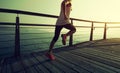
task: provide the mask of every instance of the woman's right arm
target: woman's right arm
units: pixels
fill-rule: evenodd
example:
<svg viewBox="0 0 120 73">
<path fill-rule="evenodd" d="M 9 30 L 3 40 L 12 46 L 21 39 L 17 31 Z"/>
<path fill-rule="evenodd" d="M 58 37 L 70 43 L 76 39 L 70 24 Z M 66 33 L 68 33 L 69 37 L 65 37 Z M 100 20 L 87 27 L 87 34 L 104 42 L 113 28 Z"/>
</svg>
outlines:
<svg viewBox="0 0 120 73">
<path fill-rule="evenodd" d="M 65 2 L 62 2 L 62 6 L 64 17 L 65 21 L 67 19 L 65 6 Z"/>
</svg>

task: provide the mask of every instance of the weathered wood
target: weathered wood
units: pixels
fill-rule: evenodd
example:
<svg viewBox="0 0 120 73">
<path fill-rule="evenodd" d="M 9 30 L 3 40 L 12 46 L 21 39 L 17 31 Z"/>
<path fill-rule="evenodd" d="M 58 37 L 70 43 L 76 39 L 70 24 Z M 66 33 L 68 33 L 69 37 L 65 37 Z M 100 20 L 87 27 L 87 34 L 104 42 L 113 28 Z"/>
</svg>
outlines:
<svg viewBox="0 0 120 73">
<path fill-rule="evenodd" d="M 37 56 L 36 58 L 46 69 L 52 73 L 61 73 L 61 71 L 53 65 L 52 65 L 50 60 L 46 58 L 45 60 L 42 56 Z M 35 54 L 35 56 L 36 56 L 36 55 Z"/>
<path fill-rule="evenodd" d="M 92 21 L 91 28 L 90 37 L 90 41 L 94 40 L 93 39 L 93 33 L 94 27 L 94 23 Z"/>
<path fill-rule="evenodd" d="M 67 60 L 74 64 L 79 66 L 87 71 L 91 72 L 92 73 L 107 73 L 108 71 L 98 65 L 94 64 L 94 61 L 93 61 L 89 59 L 84 58 L 70 53 L 65 52 L 61 54 L 59 54 L 63 57 L 66 56 L 68 57 L 65 57 L 66 59 Z M 111 71 L 110 71 L 108 72 L 113 72 Z M 115 73 L 114 71 L 113 73 Z M 63 55 L 64 55 L 64 56 L 63 56 Z"/>
<path fill-rule="evenodd" d="M 46 51 L 42 52 L 37 52 L 30 54 L 28 54 L 24 55 L 19 58 L 6 58 L 3 64 L 1 65 L 0 66 L 0 73 L 120 73 L 120 53 L 119 49 L 120 45 L 120 39 L 108 39 L 106 40 L 92 41 L 75 45 L 76 46 L 59 48 L 59 50 L 55 49 L 54 54 L 55 54 L 56 60 L 54 61 L 49 60 L 44 54 Z M 67 49 L 69 50 L 66 50 Z"/>
<path fill-rule="evenodd" d="M 80 65 L 76 65 L 70 61 L 74 61 L 72 60 L 68 61 L 70 60 L 68 58 L 64 58 L 64 57 L 60 55 L 55 55 L 57 56 L 57 60 L 64 64 L 66 66 L 68 66 L 68 68 L 72 69 L 79 73 L 91 73 L 89 71 L 83 68 L 82 69 Z M 64 55 L 64 54 L 63 53 L 63 55 Z"/>
<path fill-rule="evenodd" d="M 21 72 L 25 73 L 23 66 L 21 65 L 20 60 L 17 60 L 17 61 L 11 64 L 11 65 L 13 69 L 13 73 L 16 73 Z"/>
<path fill-rule="evenodd" d="M 103 39 L 106 40 L 107 34 L 106 36 L 107 32 L 107 24 L 105 22 L 104 31 Z"/>
<path fill-rule="evenodd" d="M 20 56 L 20 28 L 19 21 L 19 17 L 17 15 L 16 19 L 16 23 L 15 32 L 15 45 L 14 56 L 16 57 Z"/>
<path fill-rule="evenodd" d="M 74 34 L 70 35 L 69 40 L 69 46 L 72 46 L 73 44 L 73 35 Z M 73 20 L 71 18 L 71 23 L 73 26 Z"/>
<path fill-rule="evenodd" d="M 30 60 L 32 57 L 28 55 L 27 55 L 22 58 L 22 62 L 24 66 L 25 71 L 28 73 L 37 73 L 37 71 L 34 67 L 34 65 Z"/>
<path fill-rule="evenodd" d="M 117 72 L 119 71 L 119 63 L 116 63 L 109 59 L 108 60 L 105 58 L 101 58 L 101 57 L 90 54 L 89 55 L 89 51 L 85 52 L 81 50 L 82 51 L 77 52 L 79 51 L 78 50 L 74 51 L 74 54 L 76 54 L 86 58 L 90 60 L 95 64 L 97 65 L 95 66 L 100 66 L 100 68 L 105 69 L 103 71 Z M 118 65 L 117 66 L 117 64 L 118 64 Z"/>
</svg>

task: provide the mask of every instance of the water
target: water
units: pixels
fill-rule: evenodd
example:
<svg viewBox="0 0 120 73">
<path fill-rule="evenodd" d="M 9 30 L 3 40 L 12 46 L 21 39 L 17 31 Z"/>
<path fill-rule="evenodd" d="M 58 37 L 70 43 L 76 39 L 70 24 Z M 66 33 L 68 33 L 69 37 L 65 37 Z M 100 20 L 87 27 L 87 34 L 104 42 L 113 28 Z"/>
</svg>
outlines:
<svg viewBox="0 0 120 73">
<path fill-rule="evenodd" d="M 21 26 L 20 29 L 20 49 L 22 54 L 27 53 L 39 51 L 46 50 L 49 48 L 49 45 L 54 35 L 54 27 L 40 26 Z M 0 58 L 6 56 L 10 56 L 14 55 L 15 38 L 15 27 L 13 26 L 0 26 Z M 90 37 L 90 30 L 92 29 L 88 28 L 80 28 L 76 27 L 77 29 L 76 33 L 74 34 L 73 39 L 74 40 L 73 43 L 74 44 L 82 42 L 89 41 Z M 107 30 L 107 38 L 118 38 L 120 37 L 119 33 L 120 35 L 120 29 L 116 28 L 112 28 Z M 95 28 L 93 38 L 94 40 L 103 39 L 104 29 L 102 28 Z M 63 46 L 61 42 L 61 37 L 60 37 L 55 45 L 54 49 L 55 48 L 61 47 Z M 69 30 L 64 29 L 60 32 L 63 33 L 69 32 L 67 31 Z M 67 46 L 69 43 L 69 38 L 67 38 Z"/>
</svg>

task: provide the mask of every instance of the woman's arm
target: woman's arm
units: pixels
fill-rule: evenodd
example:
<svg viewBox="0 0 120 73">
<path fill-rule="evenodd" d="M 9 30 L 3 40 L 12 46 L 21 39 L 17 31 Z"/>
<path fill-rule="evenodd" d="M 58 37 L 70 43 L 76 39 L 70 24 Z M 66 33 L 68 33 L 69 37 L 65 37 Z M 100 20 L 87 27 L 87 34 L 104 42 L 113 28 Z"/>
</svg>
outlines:
<svg viewBox="0 0 120 73">
<path fill-rule="evenodd" d="M 65 21 L 67 19 L 66 12 L 65 6 L 66 7 L 64 0 L 62 3 L 62 7 L 64 16 Z"/>
</svg>

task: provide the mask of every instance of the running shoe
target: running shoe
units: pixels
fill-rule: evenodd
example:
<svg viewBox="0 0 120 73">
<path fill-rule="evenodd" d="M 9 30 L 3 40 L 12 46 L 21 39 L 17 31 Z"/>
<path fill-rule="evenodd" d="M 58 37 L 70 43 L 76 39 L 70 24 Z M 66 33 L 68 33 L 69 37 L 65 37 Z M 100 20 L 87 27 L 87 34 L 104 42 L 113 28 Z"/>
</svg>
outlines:
<svg viewBox="0 0 120 73">
<path fill-rule="evenodd" d="M 47 53 L 45 54 L 46 56 L 47 57 L 51 60 L 55 60 L 55 56 L 53 54 Z"/>
<path fill-rule="evenodd" d="M 66 40 L 67 36 L 64 34 L 61 35 L 62 39 L 62 44 L 65 45 L 66 45 Z"/>
</svg>

